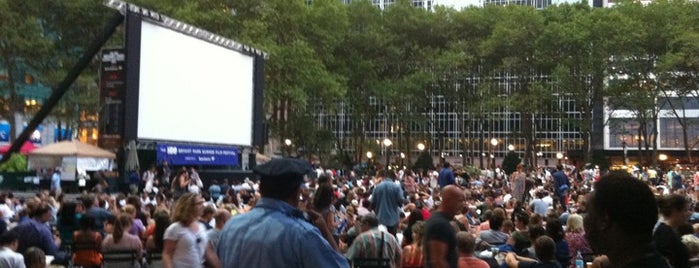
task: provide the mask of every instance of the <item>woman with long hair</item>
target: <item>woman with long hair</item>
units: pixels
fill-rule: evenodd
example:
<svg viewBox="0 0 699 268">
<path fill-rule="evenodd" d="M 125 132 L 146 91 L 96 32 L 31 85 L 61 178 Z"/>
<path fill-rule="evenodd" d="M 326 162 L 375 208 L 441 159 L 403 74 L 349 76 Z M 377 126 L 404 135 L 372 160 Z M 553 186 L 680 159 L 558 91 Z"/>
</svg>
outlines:
<svg viewBox="0 0 699 268">
<path fill-rule="evenodd" d="M 129 214 L 122 213 L 114 220 L 113 232 L 106 237 L 102 243 L 103 252 L 122 250 L 134 250 L 137 252 L 142 254 L 143 248 L 140 238 L 129 233 L 128 231 L 132 224 L 133 220 Z"/>
<path fill-rule="evenodd" d="M 73 234 L 76 230 L 80 229 L 80 219 L 82 216 L 82 206 L 78 206 L 78 204 L 74 202 L 62 202 L 59 210 L 57 216 L 58 216 L 57 227 L 62 244 L 68 245 L 73 243 Z"/>
<path fill-rule="evenodd" d="M 163 239 L 165 231 L 170 225 L 171 223 L 169 212 L 166 210 L 160 209 L 156 210 L 153 216 L 155 221 L 153 235 L 149 236 L 146 243 L 146 247 L 148 251 L 162 252 L 163 248 Z"/>
<path fill-rule="evenodd" d="M 184 168 L 182 168 L 177 174 L 175 177 L 172 182 L 171 189 L 173 195 L 173 199 L 176 200 L 181 196 L 188 191 L 188 187 L 191 182 L 188 171 Z"/>
<path fill-rule="evenodd" d="M 423 248 L 422 242 L 423 238 L 425 222 L 423 221 L 418 221 L 413 224 L 411 228 L 412 234 L 412 244 L 407 245 L 403 248 L 402 265 L 403 268 L 413 268 L 424 267 Z"/>
<path fill-rule="evenodd" d="M 86 268 L 97 268 L 101 267 L 102 259 L 101 249 L 102 237 L 98 231 L 94 230 L 95 226 L 95 218 L 91 216 L 85 216 L 80 219 L 81 226 L 80 230 L 75 231 L 73 235 L 73 265 L 80 266 Z"/>
<path fill-rule="evenodd" d="M 333 204 L 336 198 L 332 186 L 326 183 L 322 183 L 324 184 L 320 184 L 313 198 L 313 210 L 320 214 L 325 221 L 329 232 L 334 233 L 337 224 L 335 219 L 336 214 L 336 210 Z M 333 233 L 333 237 L 335 238 L 336 244 L 338 241 L 337 236 Z"/>
<path fill-rule="evenodd" d="M 407 225 L 406 227 L 403 231 L 403 235 L 402 246 L 404 247 L 409 245 L 413 243 L 414 239 L 412 235 L 414 234 L 414 232 L 412 228 L 414 224 L 418 223 L 416 222 L 424 221 L 424 218 L 422 213 L 420 209 L 415 208 L 411 210 L 407 220 Z"/>
<path fill-rule="evenodd" d="M 216 268 L 222 267 L 220 262 L 212 245 L 208 241 L 205 226 L 197 220 L 203 212 L 204 204 L 204 199 L 197 194 L 191 193 L 185 193 L 176 202 L 172 211 L 172 224 L 165 230 L 162 257 L 163 268 L 201 267 L 205 259 L 208 266 Z"/>
</svg>

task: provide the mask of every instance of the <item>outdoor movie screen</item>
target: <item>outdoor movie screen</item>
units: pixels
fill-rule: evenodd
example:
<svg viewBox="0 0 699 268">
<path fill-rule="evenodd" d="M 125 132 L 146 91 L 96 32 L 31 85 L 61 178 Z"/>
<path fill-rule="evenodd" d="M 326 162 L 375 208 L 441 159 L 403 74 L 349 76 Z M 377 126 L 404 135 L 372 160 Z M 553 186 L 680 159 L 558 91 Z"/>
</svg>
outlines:
<svg viewBox="0 0 699 268">
<path fill-rule="evenodd" d="M 254 77 L 254 56 L 208 42 L 159 25 L 144 19 L 141 24 L 140 33 L 140 67 L 138 85 L 138 102 L 137 135 L 138 139 L 174 141 L 248 146 L 252 145 Z M 136 109 L 127 105 L 126 109 Z"/>
</svg>

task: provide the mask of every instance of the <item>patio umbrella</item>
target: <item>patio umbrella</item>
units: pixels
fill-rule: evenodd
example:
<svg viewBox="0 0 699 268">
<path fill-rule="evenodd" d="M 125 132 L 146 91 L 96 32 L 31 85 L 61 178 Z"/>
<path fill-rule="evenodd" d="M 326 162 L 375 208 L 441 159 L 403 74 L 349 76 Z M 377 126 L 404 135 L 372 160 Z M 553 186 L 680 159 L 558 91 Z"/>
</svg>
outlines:
<svg viewBox="0 0 699 268">
<path fill-rule="evenodd" d="M 125 165 L 126 169 L 129 171 L 140 169 L 140 165 L 138 157 L 136 142 L 132 139 L 128 144 L 126 148 L 126 153 L 127 157 Z"/>
</svg>

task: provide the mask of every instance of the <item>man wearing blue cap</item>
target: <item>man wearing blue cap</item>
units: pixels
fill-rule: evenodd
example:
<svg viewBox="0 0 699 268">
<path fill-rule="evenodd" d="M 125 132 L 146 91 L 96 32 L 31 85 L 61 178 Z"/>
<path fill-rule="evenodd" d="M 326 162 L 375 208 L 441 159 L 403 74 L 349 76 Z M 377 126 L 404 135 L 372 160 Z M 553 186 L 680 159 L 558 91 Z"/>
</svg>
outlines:
<svg viewBox="0 0 699 268">
<path fill-rule="evenodd" d="M 262 197 L 250 212 L 231 218 L 222 230 L 217 250 L 218 255 L 224 267 L 349 267 L 347 259 L 336 251 L 324 237 L 316 226 L 310 222 L 306 213 L 297 208 L 304 176 L 313 170 L 307 162 L 297 159 L 275 159 L 253 169 L 260 177 L 259 191 Z M 322 218 L 318 217 L 313 221 L 320 225 L 324 224 Z"/>
</svg>

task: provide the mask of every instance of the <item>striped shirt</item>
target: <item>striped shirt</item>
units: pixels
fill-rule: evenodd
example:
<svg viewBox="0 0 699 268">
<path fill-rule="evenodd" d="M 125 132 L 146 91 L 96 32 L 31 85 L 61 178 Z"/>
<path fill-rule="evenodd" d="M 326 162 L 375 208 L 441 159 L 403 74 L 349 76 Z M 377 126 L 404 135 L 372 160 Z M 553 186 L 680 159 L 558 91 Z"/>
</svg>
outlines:
<svg viewBox="0 0 699 268">
<path fill-rule="evenodd" d="M 356 258 L 381 258 L 390 259 L 392 268 L 401 262 L 401 247 L 396 237 L 387 232 L 381 231 L 377 228 L 372 228 L 371 230 L 361 233 L 354 241 L 347 252 L 347 256 L 350 261 Z M 378 245 L 383 246 L 383 255 L 379 256 L 381 249 Z M 382 241 L 382 235 L 383 237 L 383 244 Z"/>
</svg>

